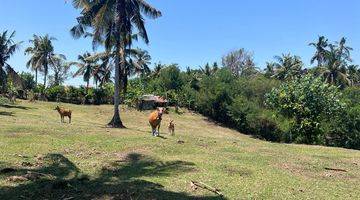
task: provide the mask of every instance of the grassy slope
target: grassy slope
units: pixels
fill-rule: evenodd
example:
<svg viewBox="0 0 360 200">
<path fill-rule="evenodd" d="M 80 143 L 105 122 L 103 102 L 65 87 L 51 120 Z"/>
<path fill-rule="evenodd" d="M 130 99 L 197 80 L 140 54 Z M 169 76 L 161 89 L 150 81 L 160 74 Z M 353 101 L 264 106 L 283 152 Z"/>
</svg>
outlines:
<svg viewBox="0 0 360 200">
<path fill-rule="evenodd" d="M 13 198 L 47 198 L 54 199 L 74 197 L 105 199 L 109 198 L 138 199 L 186 199 L 199 196 L 204 199 L 217 199 L 213 194 L 203 190 L 192 191 L 189 185 L 189 180 L 198 180 L 221 189 L 227 199 L 355 199 L 360 197 L 360 151 L 315 146 L 280 144 L 256 140 L 232 130 L 215 125 L 199 115 L 187 113 L 182 115 L 165 115 L 163 125 L 161 129 L 163 133 L 167 132 L 166 127 L 169 117 L 175 119 L 176 127 L 176 136 L 162 135 L 166 138 L 152 138 L 147 121 L 148 112 L 143 113 L 131 110 L 122 111 L 122 118 L 128 129 L 121 130 L 104 128 L 104 126 L 111 116 L 112 106 L 90 106 L 62 105 L 73 110 L 73 124 L 61 124 L 57 113 L 53 109 L 56 103 L 31 103 L 23 102 L 18 105 L 9 107 L 0 106 L 0 167 L 14 167 L 20 169 L 15 174 L 21 175 L 30 170 L 54 175 L 52 177 L 19 183 L 8 181 L 7 177 L 14 174 L 0 174 L 0 197 Z M 348 172 L 325 171 L 324 167 L 345 168 Z M 34 167 L 21 166 L 22 162 L 30 162 Z M 178 144 L 177 140 L 183 140 L 185 144 Z"/>
</svg>

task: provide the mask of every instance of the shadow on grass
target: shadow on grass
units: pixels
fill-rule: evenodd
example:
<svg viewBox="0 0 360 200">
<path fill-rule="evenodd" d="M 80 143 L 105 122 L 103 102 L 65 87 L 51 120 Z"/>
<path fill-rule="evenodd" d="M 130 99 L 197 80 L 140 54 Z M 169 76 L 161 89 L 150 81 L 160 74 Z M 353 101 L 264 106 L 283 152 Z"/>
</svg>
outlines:
<svg viewBox="0 0 360 200">
<path fill-rule="evenodd" d="M 29 107 L 17 105 L 4 104 L 0 104 L 0 107 L 6 108 L 10 108 L 11 109 L 12 108 L 25 110 L 34 109 Z"/>
<path fill-rule="evenodd" d="M 75 199 L 205 199 L 225 199 L 217 196 L 205 196 L 199 197 L 180 192 L 165 190 L 163 185 L 141 179 L 141 177 L 179 175 L 182 173 L 190 171 L 194 169 L 194 164 L 189 162 L 180 161 L 162 162 L 140 154 L 133 153 L 126 156 L 120 160 L 112 163 L 102 168 L 95 177 L 89 177 L 81 173 L 79 169 L 74 164 L 61 154 L 50 154 L 41 159 L 42 165 L 36 168 L 29 168 L 23 167 L 16 170 L 16 172 L 0 175 L 0 177 L 5 179 L 14 175 L 22 175 L 29 173 L 46 174 L 47 176 L 35 180 L 23 182 L 16 186 L 10 186 L 0 187 L 0 199 L 64 199 L 68 198 Z"/>
<path fill-rule="evenodd" d="M 0 111 L 0 116 L 14 116 L 13 113 L 13 112 Z"/>
</svg>

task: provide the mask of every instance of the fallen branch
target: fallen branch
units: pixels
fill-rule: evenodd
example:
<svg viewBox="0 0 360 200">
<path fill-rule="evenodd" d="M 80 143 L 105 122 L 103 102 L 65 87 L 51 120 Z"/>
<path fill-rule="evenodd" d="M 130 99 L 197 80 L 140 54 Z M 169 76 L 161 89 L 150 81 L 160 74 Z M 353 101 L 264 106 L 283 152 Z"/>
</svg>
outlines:
<svg viewBox="0 0 360 200">
<path fill-rule="evenodd" d="M 326 170 L 339 171 L 343 172 L 347 172 L 348 171 L 343 169 L 333 168 L 325 167 Z"/>
<path fill-rule="evenodd" d="M 220 196 L 224 196 L 223 195 L 220 191 L 219 189 L 211 187 L 212 186 L 207 185 L 204 183 L 195 181 L 191 181 L 191 187 L 194 191 L 195 190 L 199 187 L 207 190 L 217 194 Z"/>
</svg>

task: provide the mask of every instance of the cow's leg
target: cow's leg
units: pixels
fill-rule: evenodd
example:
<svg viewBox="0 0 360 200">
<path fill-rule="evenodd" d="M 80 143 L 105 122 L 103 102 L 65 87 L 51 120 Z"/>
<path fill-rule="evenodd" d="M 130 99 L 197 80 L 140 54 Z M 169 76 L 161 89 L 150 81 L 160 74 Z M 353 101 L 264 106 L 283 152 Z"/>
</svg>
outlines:
<svg viewBox="0 0 360 200">
<path fill-rule="evenodd" d="M 71 122 L 71 116 L 69 116 L 69 125 Z"/>
<path fill-rule="evenodd" d="M 151 125 L 152 131 L 152 136 L 155 136 L 156 131 L 156 127 L 155 127 Z"/>
<path fill-rule="evenodd" d="M 157 133 L 159 137 L 160 133 L 160 130 L 159 132 L 160 128 L 160 124 L 159 122 L 158 129 L 158 133 Z"/>
</svg>

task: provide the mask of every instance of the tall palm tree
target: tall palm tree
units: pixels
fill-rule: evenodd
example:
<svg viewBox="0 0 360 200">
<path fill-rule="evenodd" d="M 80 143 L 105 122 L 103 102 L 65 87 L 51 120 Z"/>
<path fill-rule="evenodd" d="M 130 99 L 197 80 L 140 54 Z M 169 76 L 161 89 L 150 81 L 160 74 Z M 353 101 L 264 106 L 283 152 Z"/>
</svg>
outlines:
<svg viewBox="0 0 360 200">
<path fill-rule="evenodd" d="M 77 36 L 85 34 L 86 27 L 90 27 L 93 28 L 93 41 L 100 41 L 105 35 L 105 46 L 108 51 L 112 49 L 115 53 L 115 82 L 114 105 L 114 116 L 108 125 L 114 127 L 124 127 L 120 118 L 119 110 L 120 98 L 120 76 L 123 75 L 126 67 L 126 59 L 125 50 L 126 46 L 132 44 L 126 44 L 126 38 L 133 33 L 133 29 L 135 28 L 139 31 L 139 35 L 147 44 L 149 41 L 145 26 L 143 14 L 151 18 L 156 18 L 161 16 L 161 12 L 157 10 L 143 0 L 104 0 L 100 1 L 80 0 L 73 0 L 73 5 L 77 8 L 82 9 L 81 16 L 78 20 L 79 24 L 72 30 L 75 30 Z M 107 31 L 114 29 L 110 28 L 115 26 L 114 31 Z"/>
<path fill-rule="evenodd" d="M 347 85 L 351 85 L 351 82 L 346 72 L 346 64 L 347 66 L 346 59 L 350 59 L 350 55 L 348 56 L 344 59 L 343 57 L 344 55 L 344 51 L 345 47 L 339 47 L 335 45 L 330 44 L 329 47 L 330 49 L 326 52 L 325 57 L 325 66 L 320 68 L 320 75 L 324 77 L 326 82 L 327 82 L 334 85 L 339 85 L 343 86 Z"/>
<path fill-rule="evenodd" d="M 298 77 L 301 75 L 301 71 L 303 64 L 299 56 L 293 56 L 289 54 L 284 54 L 281 56 L 275 56 L 276 61 L 274 65 L 275 67 L 275 72 L 274 77 L 280 80 L 290 80 L 294 78 Z"/>
<path fill-rule="evenodd" d="M 338 52 L 339 59 L 344 59 L 344 61 L 347 61 L 352 62 L 352 60 L 350 56 L 350 51 L 354 50 L 351 47 L 347 46 L 346 45 L 346 38 L 342 37 L 340 40 L 340 42 L 337 42 L 338 46 L 337 50 Z"/>
<path fill-rule="evenodd" d="M 130 73 L 135 74 L 137 74 L 141 76 L 144 76 L 150 73 L 151 69 L 150 71 L 149 65 L 151 64 L 151 57 L 148 53 L 147 51 L 139 49 L 135 49 L 135 51 L 133 55 L 134 59 L 131 59 L 130 65 L 132 66 L 132 70 L 134 70 Z"/>
<path fill-rule="evenodd" d="M 151 73 L 151 76 L 155 78 L 158 77 L 159 77 L 161 70 L 165 67 L 160 63 L 155 63 L 154 68 Z"/>
<path fill-rule="evenodd" d="M 16 43 L 13 40 L 13 39 L 15 35 L 15 31 L 11 33 L 8 36 L 8 31 L 4 31 L 4 32 L 0 34 L 0 92 L 5 92 L 6 88 L 7 80 L 7 76 L 5 71 L 5 67 L 7 67 L 11 68 L 9 64 L 7 62 L 10 58 L 16 51 L 19 47 L 21 43 L 22 42 Z"/>
<path fill-rule="evenodd" d="M 32 54 L 32 58 L 28 61 L 28 64 L 34 66 L 35 69 L 42 69 L 44 74 L 44 86 L 46 87 L 48 73 L 49 71 L 49 67 L 52 65 L 56 65 L 57 59 L 60 56 L 58 55 L 62 56 L 64 55 L 56 54 L 54 52 L 54 48 L 52 42 L 53 41 L 57 39 L 48 35 L 42 36 L 38 36 L 34 35 L 34 40 L 33 38 L 32 42 L 34 46 L 29 48 L 24 52 L 31 54 Z"/>
<path fill-rule="evenodd" d="M 53 69 L 54 74 L 49 76 L 49 79 L 52 86 L 57 86 L 62 84 L 68 79 L 69 75 L 70 66 L 64 61 L 66 61 L 66 57 L 65 56 L 61 54 L 56 54 L 58 55 L 54 55 L 53 60 L 54 60 L 54 64 L 51 65 L 52 71 Z"/>
<path fill-rule="evenodd" d="M 275 72 L 275 68 L 276 64 L 273 62 L 266 62 L 266 67 L 264 71 L 265 73 L 265 77 L 270 78 L 274 76 Z"/>
<path fill-rule="evenodd" d="M 318 64 L 317 66 L 319 67 L 322 66 L 323 63 L 325 58 L 326 49 L 328 46 L 328 39 L 327 39 L 323 36 L 319 36 L 318 41 L 315 43 L 310 43 L 309 46 L 314 46 L 312 47 L 316 48 L 316 51 L 314 55 L 311 59 L 311 63 L 312 65 L 315 61 L 316 60 Z"/>
<path fill-rule="evenodd" d="M 74 65 L 78 67 L 78 70 L 74 73 L 73 77 L 79 76 L 83 76 L 83 81 L 86 82 L 86 88 L 88 89 L 89 87 L 90 79 L 93 78 L 95 79 L 95 73 L 98 69 L 100 66 L 97 61 L 97 59 L 91 59 L 91 56 L 93 56 L 89 53 L 87 52 L 83 54 L 78 56 L 78 62 L 70 62 L 69 65 Z"/>
<path fill-rule="evenodd" d="M 352 83 L 352 85 L 356 84 L 360 82 L 360 70 L 358 65 L 349 65 L 347 69 L 348 71 L 348 76 Z"/>
<path fill-rule="evenodd" d="M 38 83 L 38 72 L 41 71 L 39 72 L 43 71 L 42 66 L 43 68 L 42 64 L 37 62 L 38 60 L 39 55 L 38 52 L 40 44 L 40 37 L 36 35 L 33 35 L 33 39 L 32 39 L 28 41 L 33 45 L 25 49 L 25 55 L 30 54 L 31 54 L 31 58 L 29 60 L 26 64 L 26 65 L 29 69 L 30 67 L 32 71 L 35 71 L 35 78 L 36 86 Z"/>
</svg>

